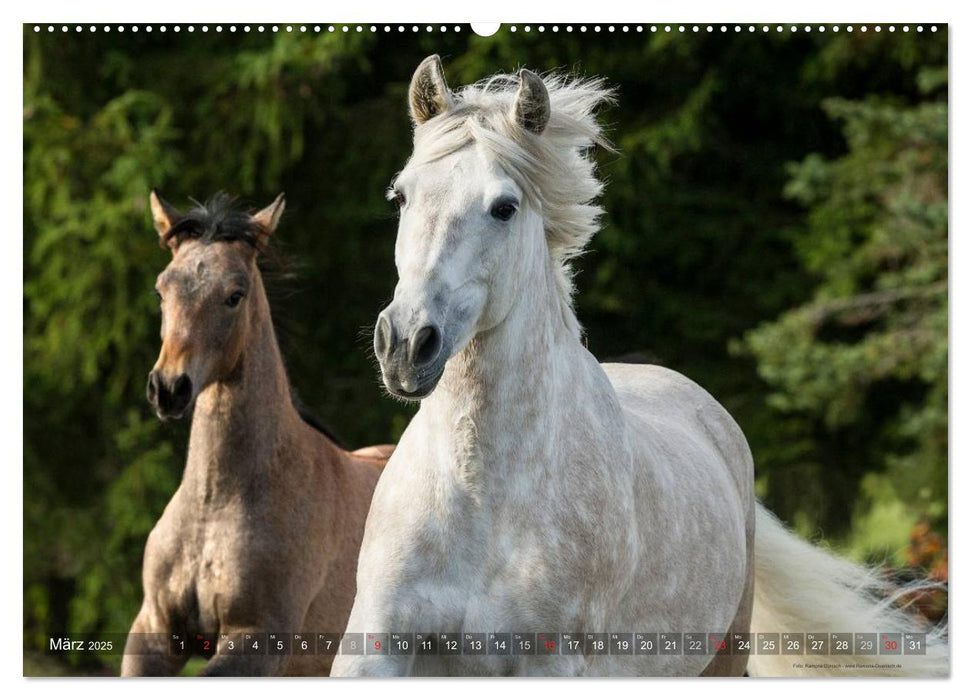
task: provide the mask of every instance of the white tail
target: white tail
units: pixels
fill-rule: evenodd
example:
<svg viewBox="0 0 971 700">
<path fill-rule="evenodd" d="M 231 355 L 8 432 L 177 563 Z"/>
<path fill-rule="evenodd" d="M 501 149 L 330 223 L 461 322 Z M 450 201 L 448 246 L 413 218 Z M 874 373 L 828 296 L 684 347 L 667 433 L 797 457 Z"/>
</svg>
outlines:
<svg viewBox="0 0 971 700">
<path fill-rule="evenodd" d="M 921 582 L 897 588 L 892 596 L 880 597 L 873 592 L 887 589 L 887 581 L 878 572 L 838 557 L 797 537 L 760 504 L 756 505 L 755 588 L 751 630 L 755 632 L 885 633 L 902 632 L 926 633 L 926 655 L 832 655 L 820 656 L 752 655 L 748 665 L 749 674 L 755 676 L 809 676 L 832 675 L 857 676 L 947 676 L 949 672 L 949 655 L 945 628 L 932 629 L 920 618 L 901 609 L 897 604 L 902 596 L 932 584 Z"/>
</svg>

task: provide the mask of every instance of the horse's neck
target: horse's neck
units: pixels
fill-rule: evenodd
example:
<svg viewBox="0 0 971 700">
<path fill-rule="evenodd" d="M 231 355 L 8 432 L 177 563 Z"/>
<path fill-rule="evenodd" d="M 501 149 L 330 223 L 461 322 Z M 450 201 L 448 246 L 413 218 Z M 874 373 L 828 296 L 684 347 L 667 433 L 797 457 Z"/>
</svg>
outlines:
<svg viewBox="0 0 971 700">
<path fill-rule="evenodd" d="M 552 261 L 543 254 L 505 319 L 494 328 L 476 335 L 468 347 L 448 363 L 439 388 L 425 401 L 436 435 L 444 435 L 456 459 L 444 465 L 446 469 L 458 468 L 466 478 L 475 469 L 482 469 L 482 479 L 503 480 L 515 474 L 521 477 L 532 460 L 550 457 L 555 448 L 557 417 L 565 397 L 574 392 L 578 377 L 586 370 L 579 356 L 585 353 L 578 336 L 575 318 L 559 297 Z"/>
<path fill-rule="evenodd" d="M 250 320 L 252 331 L 238 365 L 227 379 L 211 384 L 199 394 L 194 411 L 184 483 L 194 492 L 208 502 L 234 498 L 239 491 L 253 489 L 255 480 L 263 480 L 287 451 L 287 442 L 293 439 L 294 426 L 299 420 L 292 403 L 289 386 L 270 317 L 269 308 L 262 285 L 253 285 L 257 295 Z M 276 470 L 275 478 L 284 478 L 288 470 Z"/>
</svg>

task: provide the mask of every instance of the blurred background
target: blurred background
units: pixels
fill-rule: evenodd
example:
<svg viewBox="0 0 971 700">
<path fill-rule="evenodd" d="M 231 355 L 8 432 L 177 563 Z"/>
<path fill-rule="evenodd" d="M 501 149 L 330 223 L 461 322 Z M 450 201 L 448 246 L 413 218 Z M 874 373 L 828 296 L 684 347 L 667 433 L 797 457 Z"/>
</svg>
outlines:
<svg viewBox="0 0 971 700">
<path fill-rule="evenodd" d="M 412 149 L 405 97 L 411 73 L 423 56 L 440 53 L 452 87 L 523 66 L 603 76 L 618 89 L 618 104 L 601 115 L 619 152 L 598 154 L 606 184 L 604 228 L 578 263 L 576 310 L 597 358 L 663 364 L 698 380 L 737 418 L 754 449 L 759 497 L 802 535 L 826 542 L 848 557 L 892 567 L 900 579 L 922 572 L 947 580 L 947 32 L 672 34 L 503 30 L 486 39 L 467 31 L 386 33 L 185 32 L 38 33 L 24 28 L 24 673 L 114 673 L 120 657 L 55 659 L 40 654 L 50 633 L 126 632 L 141 602 L 141 558 L 146 537 L 182 477 L 188 425 L 158 423 L 144 398 L 144 382 L 158 352 L 160 315 L 152 284 L 169 259 L 159 247 L 146 202 L 152 186 L 179 208 L 223 189 L 258 208 L 285 190 L 288 208 L 273 244 L 289 264 L 270 275 L 270 298 L 291 380 L 301 399 L 351 447 L 397 440 L 415 409 L 384 396 L 370 350 L 370 326 L 393 292 L 396 215 L 383 192 Z M 946 595 L 919 602 L 931 619 L 945 612 Z"/>
</svg>

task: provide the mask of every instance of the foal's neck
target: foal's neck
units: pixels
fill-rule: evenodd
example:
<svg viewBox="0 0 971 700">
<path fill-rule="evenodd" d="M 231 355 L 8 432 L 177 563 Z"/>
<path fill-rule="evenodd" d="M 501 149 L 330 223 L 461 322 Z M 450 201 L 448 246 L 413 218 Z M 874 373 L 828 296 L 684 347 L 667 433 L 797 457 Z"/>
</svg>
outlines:
<svg viewBox="0 0 971 700">
<path fill-rule="evenodd" d="M 249 323 L 250 332 L 238 364 L 226 379 L 211 384 L 198 395 L 193 416 L 185 480 L 201 487 L 206 500 L 217 499 L 220 495 L 260 486 L 253 480 L 262 481 L 286 452 L 287 442 L 294 439 L 294 432 L 301 419 L 294 408 L 280 350 L 274 332 L 265 292 L 260 282 L 253 285 Z M 274 478 L 284 478 L 288 470 L 279 470 Z"/>
</svg>

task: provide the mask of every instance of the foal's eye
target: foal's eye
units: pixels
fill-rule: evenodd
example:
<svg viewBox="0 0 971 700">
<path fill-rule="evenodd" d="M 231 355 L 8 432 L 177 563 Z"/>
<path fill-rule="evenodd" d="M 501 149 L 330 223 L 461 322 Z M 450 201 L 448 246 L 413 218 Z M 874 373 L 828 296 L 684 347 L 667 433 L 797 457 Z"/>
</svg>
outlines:
<svg viewBox="0 0 971 700">
<path fill-rule="evenodd" d="M 511 202 L 499 202 L 491 209 L 491 215 L 495 218 L 501 221 L 509 221 L 515 213 L 517 209 L 515 204 Z"/>
<path fill-rule="evenodd" d="M 396 205 L 399 209 L 403 208 L 406 202 L 406 198 L 404 194 L 399 191 L 394 191 L 394 200 Z"/>
<path fill-rule="evenodd" d="M 237 307 L 244 296 L 243 292 L 239 291 L 235 291 L 225 302 L 228 307 L 233 308 Z"/>
</svg>

